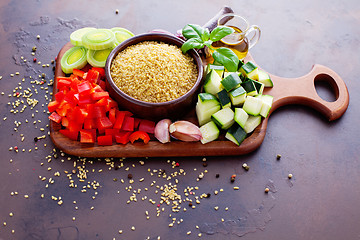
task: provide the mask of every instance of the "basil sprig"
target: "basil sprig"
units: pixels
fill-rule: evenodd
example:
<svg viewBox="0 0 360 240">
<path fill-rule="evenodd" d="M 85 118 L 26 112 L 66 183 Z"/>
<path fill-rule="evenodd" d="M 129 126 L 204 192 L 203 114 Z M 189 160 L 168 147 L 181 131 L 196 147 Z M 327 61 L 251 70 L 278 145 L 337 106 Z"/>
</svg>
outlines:
<svg viewBox="0 0 360 240">
<path fill-rule="evenodd" d="M 212 48 L 211 45 L 212 43 L 220 40 L 224 37 L 234 32 L 232 28 L 225 26 L 218 26 L 210 33 L 208 29 L 195 24 L 187 24 L 182 30 L 182 35 L 188 40 L 182 45 L 181 50 L 185 53 L 191 49 L 201 49 L 206 46 L 214 51 L 212 55 L 215 60 L 219 63 L 223 65 L 229 72 L 234 72 L 238 70 L 239 59 L 235 53 L 231 49 L 223 47 L 216 49 Z"/>
</svg>

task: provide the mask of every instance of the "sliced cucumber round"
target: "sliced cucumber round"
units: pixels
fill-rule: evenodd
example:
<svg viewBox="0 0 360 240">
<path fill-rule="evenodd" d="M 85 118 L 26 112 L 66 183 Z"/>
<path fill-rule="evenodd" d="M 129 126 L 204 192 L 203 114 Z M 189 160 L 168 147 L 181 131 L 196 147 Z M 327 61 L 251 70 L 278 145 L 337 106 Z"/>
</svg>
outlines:
<svg viewBox="0 0 360 240">
<path fill-rule="evenodd" d="M 109 49 L 99 50 L 88 50 L 87 53 L 87 60 L 90 65 L 94 67 L 105 67 L 106 62 L 107 58 L 112 50 L 112 48 L 107 48 Z"/>
<path fill-rule="evenodd" d="M 109 29 L 96 29 L 85 33 L 82 37 L 82 42 L 83 46 L 91 50 L 100 50 L 107 49 L 113 47 L 114 47 L 115 41 L 115 34 Z"/>
<path fill-rule="evenodd" d="M 83 35 L 88 32 L 94 30 L 96 30 L 96 28 L 90 27 L 85 27 L 80 29 L 79 29 L 71 33 L 70 38 L 70 42 L 75 46 L 81 46 L 83 45 L 82 40 Z"/>
<path fill-rule="evenodd" d="M 134 36 L 134 34 L 130 31 L 124 28 L 119 27 L 118 27 L 111 28 L 111 31 L 114 32 L 115 36 L 115 44 L 118 45 L 122 42 L 129 38 Z"/>
<path fill-rule="evenodd" d="M 61 66 L 62 70 L 65 74 L 69 74 L 73 72 L 73 69 L 80 69 L 84 67 L 87 63 L 87 49 L 81 46 L 75 46 L 66 51 L 62 58 L 61 59 Z"/>
</svg>

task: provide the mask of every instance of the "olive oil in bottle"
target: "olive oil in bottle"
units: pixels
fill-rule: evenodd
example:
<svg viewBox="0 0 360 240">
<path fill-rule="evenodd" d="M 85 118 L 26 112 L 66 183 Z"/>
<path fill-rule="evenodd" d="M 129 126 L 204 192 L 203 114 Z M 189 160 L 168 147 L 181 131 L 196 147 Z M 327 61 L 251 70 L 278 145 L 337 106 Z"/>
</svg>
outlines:
<svg viewBox="0 0 360 240">
<path fill-rule="evenodd" d="M 225 47 L 231 49 L 239 58 L 241 60 L 245 58 L 248 52 L 249 48 L 249 42 L 242 30 L 234 26 L 227 26 L 233 28 L 235 31 L 231 34 L 226 36 L 220 40 L 212 44 L 212 48 L 216 49 L 221 47 Z"/>
</svg>

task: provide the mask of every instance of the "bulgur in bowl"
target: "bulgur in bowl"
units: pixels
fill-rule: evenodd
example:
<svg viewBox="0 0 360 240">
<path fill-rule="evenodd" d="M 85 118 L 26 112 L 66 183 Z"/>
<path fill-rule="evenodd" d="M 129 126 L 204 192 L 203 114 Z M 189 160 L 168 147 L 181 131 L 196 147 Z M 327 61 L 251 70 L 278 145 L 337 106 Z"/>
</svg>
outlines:
<svg viewBox="0 0 360 240">
<path fill-rule="evenodd" d="M 130 111 L 139 117 L 155 120 L 159 120 L 165 118 L 169 118 L 174 120 L 180 118 L 194 107 L 197 100 L 197 95 L 200 91 L 203 77 L 203 64 L 201 58 L 197 52 L 192 50 L 183 55 L 180 49 L 184 41 L 177 37 L 171 35 L 160 33 L 147 33 L 132 37 L 123 42 L 119 45 L 110 53 L 105 66 L 106 80 L 107 88 L 111 97 L 117 101 L 120 107 Z"/>
</svg>

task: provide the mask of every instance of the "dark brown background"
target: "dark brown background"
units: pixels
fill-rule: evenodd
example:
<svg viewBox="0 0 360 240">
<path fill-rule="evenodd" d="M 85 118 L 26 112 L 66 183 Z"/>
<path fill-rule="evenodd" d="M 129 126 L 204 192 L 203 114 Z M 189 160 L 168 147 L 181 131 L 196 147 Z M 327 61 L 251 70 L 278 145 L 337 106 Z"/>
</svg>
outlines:
<svg viewBox="0 0 360 240">
<path fill-rule="evenodd" d="M 360 202 L 359 125 L 360 121 L 359 44 L 360 7 L 357 1 L 255 1 L 105 1 L 45 1 L 41 0 L 17 1 L 4 0 L 0 4 L 0 53 L 0 90 L 5 94 L 0 96 L 0 152 L 0 239 L 147 239 L 158 239 L 198 239 L 198 233 L 202 233 L 202 239 L 360 239 Z M 338 120 L 330 122 L 313 110 L 302 106 L 283 107 L 272 114 L 268 124 L 267 134 L 261 147 L 255 152 L 246 156 L 228 157 L 207 157 L 207 167 L 203 166 L 202 157 L 171 158 L 125 159 L 123 168 L 110 170 L 104 159 L 91 163 L 89 159 L 84 162 L 89 175 L 84 185 L 73 173 L 73 178 L 79 188 L 69 188 L 69 180 L 64 172 L 74 170 L 73 161 L 82 164 L 78 158 L 60 155 L 59 151 L 55 151 L 59 157 L 48 163 L 47 155 L 54 155 L 53 146 L 49 136 L 35 143 L 33 138 L 47 134 L 46 96 L 50 98 L 51 86 L 48 91 L 35 84 L 33 97 L 41 102 L 32 110 L 28 107 L 23 113 L 11 114 L 11 104 L 18 99 L 9 96 L 25 76 L 22 88 L 32 87 L 29 77 L 38 78 L 38 74 L 45 73 L 47 82 L 53 78 L 52 67 L 43 67 L 32 62 L 31 49 L 35 44 L 38 49 L 35 57 L 44 64 L 50 63 L 68 39 L 70 33 L 79 27 L 90 26 L 110 28 L 116 26 L 128 28 L 136 34 L 159 28 L 174 32 L 188 23 L 204 24 L 224 5 L 230 5 L 235 12 L 246 17 L 253 24 L 259 25 L 262 31 L 261 41 L 250 52 L 261 67 L 273 74 L 285 77 L 299 77 L 309 72 L 313 64 L 318 63 L 326 66 L 337 72 L 347 84 L 350 95 L 350 104 L 346 113 Z M 145 195 L 158 202 L 160 193 L 155 194 L 156 186 L 175 181 L 162 179 L 148 173 L 148 169 L 165 169 L 167 174 L 180 169 L 171 167 L 171 161 L 177 161 L 187 174 L 179 177 L 178 192 L 184 198 L 183 190 L 189 186 L 199 186 L 195 194 L 212 193 L 210 198 L 201 200 L 193 210 L 185 202 L 181 205 L 189 210 L 171 216 L 184 221 L 170 228 L 170 206 L 162 205 L 166 210 L 156 218 L 156 205 L 140 199 Z M 127 191 L 128 173 L 134 174 L 133 189 L 142 188 L 136 203 L 126 204 L 132 192 Z M 331 101 L 335 98 L 326 85 L 318 84 L 317 89 L 323 98 Z M 89 182 L 100 182 L 95 200 L 93 190 L 82 193 L 80 189 Z M 64 202 L 60 207 L 50 196 L 61 197 Z M 209 171 L 201 181 L 196 181 L 197 176 L 205 170 Z M 231 184 L 228 179 L 234 172 L 237 176 L 235 183 Z M 248 173 L 241 167 L 246 162 L 250 167 Z M 16 133 L 14 121 L 22 122 Z M 221 188 L 225 190 L 216 196 L 213 191 Z M 53 178 L 55 182 L 46 188 L 49 178 Z M 18 145 L 19 153 L 8 150 Z M 263 193 L 266 186 L 270 187 L 270 194 Z M 145 210 L 149 211 L 150 219 L 146 221 Z M 282 155 L 281 161 L 276 160 L 277 153 Z M 120 159 L 114 159 L 115 165 L 119 165 Z M 39 176 L 46 177 L 46 181 L 40 181 Z M 293 174 L 291 181 L 287 177 L 289 173 Z M 150 183 L 155 180 L 156 184 L 150 188 Z M 15 71 L 21 74 L 10 77 Z M 139 161 L 145 161 L 145 166 L 140 165 Z M 53 176 L 59 170 L 60 177 Z M 233 190 L 233 186 L 239 186 L 239 190 Z M 19 192 L 14 197 L 10 192 Z M 122 184 L 119 179 L 124 179 L 126 183 Z M 144 182 L 138 182 L 144 176 Z"/>
</svg>

